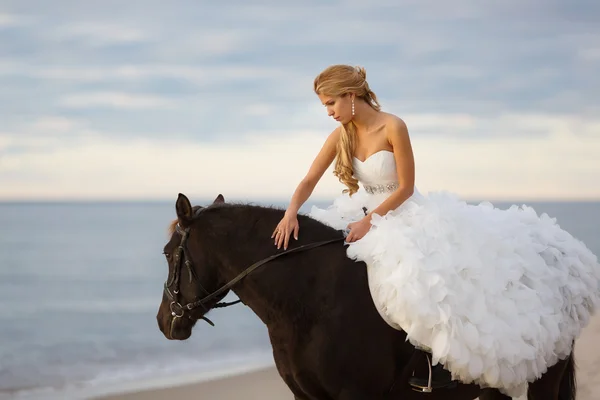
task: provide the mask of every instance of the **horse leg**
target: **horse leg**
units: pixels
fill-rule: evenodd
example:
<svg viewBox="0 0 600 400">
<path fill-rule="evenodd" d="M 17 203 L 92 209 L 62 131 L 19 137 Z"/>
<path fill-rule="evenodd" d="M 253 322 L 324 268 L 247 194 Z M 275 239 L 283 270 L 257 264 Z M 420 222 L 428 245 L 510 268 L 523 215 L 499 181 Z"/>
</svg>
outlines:
<svg viewBox="0 0 600 400">
<path fill-rule="evenodd" d="M 568 359 L 562 360 L 557 363 L 548 369 L 540 378 L 529 385 L 528 394 L 528 400 L 575 400 L 576 386 L 574 354 L 572 352 Z"/>
<path fill-rule="evenodd" d="M 295 370 L 297 371 L 280 375 L 294 396 L 295 400 L 332 400 L 332 398 L 320 383 L 317 377 L 312 374 L 312 372 Z"/>
<path fill-rule="evenodd" d="M 281 378 L 294 396 L 294 400 L 311 400 L 311 396 L 310 398 L 301 387 L 297 381 L 292 373 L 289 369 L 288 365 L 281 361 L 281 359 L 275 356 L 276 363 L 276 367 Z"/>
<path fill-rule="evenodd" d="M 477 399 L 482 400 L 511 400 L 511 397 L 505 395 L 496 389 L 484 389 Z"/>
<path fill-rule="evenodd" d="M 294 400 L 306 400 L 310 399 L 299 386 L 295 381 L 291 375 L 287 374 L 285 375 L 281 375 L 281 376 L 283 380 L 290 390 L 294 396 Z"/>
</svg>

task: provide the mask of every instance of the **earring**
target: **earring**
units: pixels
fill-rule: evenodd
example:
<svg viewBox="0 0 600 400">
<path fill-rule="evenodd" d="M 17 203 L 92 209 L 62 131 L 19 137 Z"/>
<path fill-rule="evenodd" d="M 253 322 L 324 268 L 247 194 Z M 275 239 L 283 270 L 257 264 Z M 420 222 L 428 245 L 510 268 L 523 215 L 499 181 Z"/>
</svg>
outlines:
<svg viewBox="0 0 600 400">
<path fill-rule="evenodd" d="M 351 103 L 352 109 L 352 116 L 356 115 L 355 114 L 355 112 L 354 99 L 352 99 L 352 105 Z"/>
</svg>

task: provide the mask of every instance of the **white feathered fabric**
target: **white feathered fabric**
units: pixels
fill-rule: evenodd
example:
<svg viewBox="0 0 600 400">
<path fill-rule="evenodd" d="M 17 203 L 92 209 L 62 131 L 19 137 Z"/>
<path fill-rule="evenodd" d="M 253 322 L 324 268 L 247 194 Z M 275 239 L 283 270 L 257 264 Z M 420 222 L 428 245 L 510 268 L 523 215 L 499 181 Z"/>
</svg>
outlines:
<svg viewBox="0 0 600 400">
<path fill-rule="evenodd" d="M 586 325 L 598 304 L 600 269 L 597 257 L 580 241 L 559 227 L 555 220 L 546 215 L 538 216 L 534 209 L 526 206 L 500 210 L 487 203 L 471 205 L 448 193 L 434 193 L 424 196 L 415 190 L 415 194 L 398 208 L 383 216 L 373 215 L 371 230 L 360 240 L 348 245 L 347 256 L 367 263 L 370 292 L 379 313 L 390 326 L 406 331 L 411 343 L 431 349 L 434 364 L 441 361 L 456 380 L 499 389 L 508 396 L 519 397 L 526 393 L 528 383 L 540 377 L 549 367 L 570 354 L 572 342 Z M 372 211 L 392 192 L 369 194 L 362 189 L 353 196 L 341 195 L 327 209 L 312 207 L 310 216 L 338 229 L 345 230 L 348 224 L 364 217 L 363 207 Z M 364 186 L 386 185 L 397 181 L 393 152 L 380 151 L 363 162 L 354 158 L 355 175 Z"/>
</svg>

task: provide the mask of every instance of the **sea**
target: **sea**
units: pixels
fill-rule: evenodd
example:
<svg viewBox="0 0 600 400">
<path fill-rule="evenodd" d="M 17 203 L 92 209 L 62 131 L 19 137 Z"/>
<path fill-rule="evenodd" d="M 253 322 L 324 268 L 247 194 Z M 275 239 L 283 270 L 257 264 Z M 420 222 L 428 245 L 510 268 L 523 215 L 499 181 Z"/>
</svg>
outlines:
<svg viewBox="0 0 600 400">
<path fill-rule="evenodd" d="M 167 226 L 175 217 L 174 202 L 8 202 L 0 203 L 0 399 L 82 399 L 140 385 L 151 386 L 170 380 L 196 379 L 263 367 L 274 363 L 265 325 L 242 303 L 209 313 L 215 327 L 199 321 L 190 339 L 183 341 L 168 341 L 158 329 L 156 316 L 167 271 L 162 249 L 167 240 Z M 594 253 L 600 255 L 600 202 L 514 202 L 493 202 L 499 208 L 526 203 L 538 211 L 556 218 L 561 226 L 586 243 Z M 284 203 L 273 201 L 259 201 L 254 203 L 284 207 Z M 327 203 L 307 203 L 300 212 L 304 212 L 313 204 L 323 206 Z M 231 293 L 225 300 L 230 301 L 238 299 Z"/>
</svg>

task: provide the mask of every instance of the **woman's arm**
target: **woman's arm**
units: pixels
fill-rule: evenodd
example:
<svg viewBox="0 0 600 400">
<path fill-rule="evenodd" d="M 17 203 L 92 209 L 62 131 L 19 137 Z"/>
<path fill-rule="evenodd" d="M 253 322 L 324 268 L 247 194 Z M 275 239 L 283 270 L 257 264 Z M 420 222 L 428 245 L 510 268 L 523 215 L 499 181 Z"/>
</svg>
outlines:
<svg viewBox="0 0 600 400">
<path fill-rule="evenodd" d="M 396 164 L 399 187 L 384 201 L 365 217 L 370 221 L 372 214 L 384 215 L 389 211 L 398 207 L 413 194 L 415 183 L 415 167 L 414 156 L 408 130 L 403 120 L 399 118 L 395 118 L 393 122 L 389 124 L 386 130 L 386 134 L 389 142 L 392 146 Z"/>
<path fill-rule="evenodd" d="M 286 213 L 293 214 L 297 214 L 302 205 L 306 202 L 324 173 L 334 160 L 336 155 L 336 148 L 340 134 L 340 128 L 338 127 L 329 135 L 321 149 L 311 165 L 308 172 L 298 185 L 292 197 Z"/>
<path fill-rule="evenodd" d="M 389 211 L 398 207 L 412 195 L 414 191 L 415 173 L 414 158 L 411 144 L 406 125 L 400 118 L 396 118 L 394 121 L 389 123 L 386 128 L 386 134 L 389 142 L 392 146 L 395 159 L 399 187 L 384 201 L 359 221 L 349 224 L 350 231 L 346 238 L 346 242 L 353 242 L 362 238 L 369 230 L 371 226 L 371 219 L 373 214 L 384 215 Z"/>
<path fill-rule="evenodd" d="M 278 224 L 270 238 L 275 238 L 275 244 L 278 249 L 282 246 L 287 250 L 290 235 L 294 232 L 294 238 L 298 239 L 299 226 L 297 218 L 297 214 L 300 208 L 310 196 L 323 174 L 335 159 L 337 143 L 340 135 L 340 128 L 336 128 L 328 137 L 312 164 L 306 175 L 298 185 L 293 195 L 289 205 L 282 219 Z"/>
</svg>

